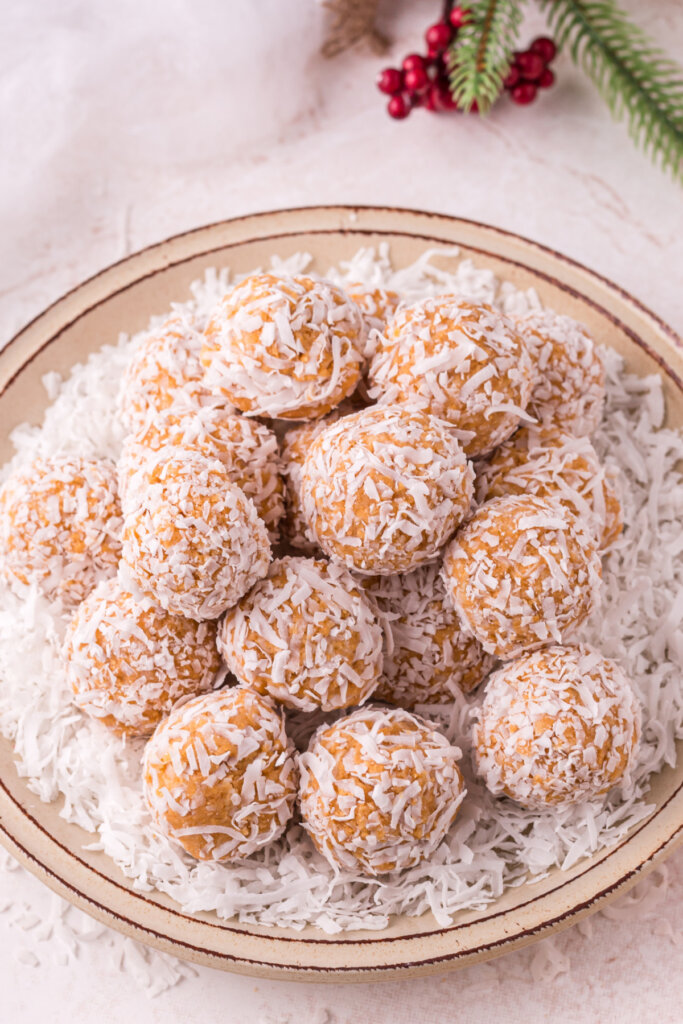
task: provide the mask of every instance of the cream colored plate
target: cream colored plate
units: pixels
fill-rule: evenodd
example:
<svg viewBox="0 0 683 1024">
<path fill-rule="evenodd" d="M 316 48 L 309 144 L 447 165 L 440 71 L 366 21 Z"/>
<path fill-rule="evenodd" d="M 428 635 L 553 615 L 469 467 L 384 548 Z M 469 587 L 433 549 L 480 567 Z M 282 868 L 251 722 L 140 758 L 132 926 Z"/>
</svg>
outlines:
<svg viewBox="0 0 683 1024">
<path fill-rule="evenodd" d="M 59 804 L 43 805 L 16 773 L 10 743 L 0 740 L 0 841 L 27 867 L 62 896 L 113 927 L 155 947 L 202 964 L 267 977 L 337 981 L 403 977 L 459 967 L 529 943 L 599 909 L 613 894 L 630 886 L 672 850 L 683 834 L 683 761 L 654 778 L 651 796 L 657 809 L 616 847 L 583 861 L 568 872 L 553 871 L 542 881 L 512 889 L 484 911 L 459 914 L 451 927 L 440 928 L 431 915 L 395 918 L 385 931 L 352 932 L 330 937 L 311 927 L 301 932 L 220 922 L 213 914 L 185 915 L 167 896 L 138 893 L 107 857 L 82 849 L 91 837 L 59 817 Z M 8 431 L 22 420 L 40 421 L 46 400 L 40 377 L 48 370 L 66 371 L 90 352 L 116 339 L 119 332 L 142 329 L 149 317 L 188 295 L 188 285 L 208 267 L 227 265 L 237 272 L 267 265 L 271 254 L 287 255 L 305 249 L 313 254 L 318 271 L 352 255 L 360 246 L 388 241 L 395 265 L 407 265 L 430 246 L 456 243 L 464 254 L 523 288 L 533 284 L 545 303 L 586 323 L 597 339 L 618 349 L 637 373 L 663 373 L 670 425 L 683 425 L 683 360 L 680 344 L 666 326 L 620 289 L 578 265 L 534 243 L 490 227 L 447 217 L 394 209 L 323 207 L 267 213 L 217 224 L 172 239 L 133 256 L 99 274 L 61 299 L 21 332 L 0 355 L 0 415 L 3 428 L 0 449 L 2 462 L 11 454 Z"/>
</svg>

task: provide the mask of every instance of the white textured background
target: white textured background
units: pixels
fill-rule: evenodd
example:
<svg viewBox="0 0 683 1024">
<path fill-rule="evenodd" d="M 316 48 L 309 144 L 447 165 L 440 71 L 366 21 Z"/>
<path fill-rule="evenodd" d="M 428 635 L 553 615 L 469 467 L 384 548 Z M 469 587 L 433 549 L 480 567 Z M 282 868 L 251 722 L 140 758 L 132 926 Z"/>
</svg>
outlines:
<svg viewBox="0 0 683 1024">
<path fill-rule="evenodd" d="M 612 124 L 589 83 L 562 57 L 556 66 L 560 83 L 526 110 L 504 102 L 489 119 L 415 112 L 406 123 L 390 122 L 372 80 L 382 62 L 364 53 L 347 54 L 330 64 L 318 56 L 325 14 L 309 0 L 4 0 L 0 36 L 0 344 L 63 291 L 127 253 L 174 233 L 229 216 L 276 207 L 322 202 L 356 202 L 415 206 L 479 219 L 529 236 L 582 261 L 627 289 L 680 330 L 683 323 L 683 207 L 680 190 L 634 150 L 623 128 Z M 680 1023 L 683 1019 L 683 854 L 589 924 L 498 961 L 437 979 L 350 988 L 265 983 L 201 970 L 151 1000 L 149 986 L 163 987 L 188 971 L 150 955 L 60 906 L 33 878 L 0 863 L 0 1021 L 15 1024 L 110 1021 L 253 1024 L 416 1024 L 458 1021 Z M 422 30 L 438 15 L 438 0 L 383 0 L 383 26 L 394 36 L 394 58 L 419 47 Z M 683 10 L 678 0 L 624 3 L 673 54 L 683 52 Z M 541 22 L 534 16 L 524 33 L 529 39 Z"/>
</svg>

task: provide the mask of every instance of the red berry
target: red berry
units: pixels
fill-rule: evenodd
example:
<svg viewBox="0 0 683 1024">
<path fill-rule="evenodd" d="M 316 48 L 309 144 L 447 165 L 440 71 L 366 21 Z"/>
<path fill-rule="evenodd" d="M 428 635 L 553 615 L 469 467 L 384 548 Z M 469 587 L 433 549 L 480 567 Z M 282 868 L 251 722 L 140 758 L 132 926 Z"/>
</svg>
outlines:
<svg viewBox="0 0 683 1024">
<path fill-rule="evenodd" d="M 476 100 L 473 100 L 468 112 L 472 114 L 476 114 L 480 111 L 479 110 L 478 104 Z"/>
<path fill-rule="evenodd" d="M 443 109 L 448 110 L 453 110 L 457 109 L 457 104 L 448 85 L 440 89 L 440 99 Z"/>
<path fill-rule="evenodd" d="M 441 109 L 439 101 L 439 90 L 437 85 L 431 84 L 425 94 L 423 104 L 426 109 L 430 111 L 435 112 Z"/>
<path fill-rule="evenodd" d="M 521 75 L 519 70 L 516 65 L 512 65 L 507 75 L 503 80 L 503 84 L 506 89 L 511 89 L 518 85 L 521 80 Z"/>
<path fill-rule="evenodd" d="M 405 88 L 410 92 L 415 92 L 421 89 L 427 84 L 428 80 L 427 75 L 424 68 L 413 68 L 405 72 L 404 77 Z"/>
<path fill-rule="evenodd" d="M 459 6 L 454 6 L 450 12 L 449 17 L 449 22 L 453 28 L 458 29 L 465 23 L 466 19 L 467 11 Z"/>
<path fill-rule="evenodd" d="M 532 82 L 522 82 L 512 89 L 510 93 L 512 101 L 520 105 L 526 105 L 532 102 L 536 97 L 537 91 L 536 85 Z"/>
<path fill-rule="evenodd" d="M 538 54 L 528 51 L 520 53 L 516 60 L 516 65 L 523 78 L 529 81 L 535 81 L 542 75 L 545 68 L 545 64 L 542 58 Z"/>
<path fill-rule="evenodd" d="M 448 82 L 446 80 L 439 78 L 432 83 L 425 96 L 424 104 L 430 111 L 446 111 L 455 109 L 456 105 L 453 99 Z"/>
<path fill-rule="evenodd" d="M 551 69 L 546 68 L 543 73 L 538 79 L 536 84 L 541 88 L 549 88 L 555 83 L 555 75 Z"/>
<path fill-rule="evenodd" d="M 448 48 L 440 48 L 428 47 L 428 57 L 437 64 L 443 67 L 447 67 L 448 57 Z"/>
<path fill-rule="evenodd" d="M 418 69 L 418 68 L 424 70 L 427 62 L 423 56 L 415 53 L 411 53 L 405 57 L 402 63 L 402 67 L 404 71 L 408 71 Z"/>
<path fill-rule="evenodd" d="M 404 119 L 410 112 L 410 104 L 403 95 L 398 94 L 391 97 L 387 105 L 387 110 L 390 116 L 395 119 Z"/>
<path fill-rule="evenodd" d="M 432 65 L 437 76 L 441 76 L 448 77 L 449 72 L 448 51 L 437 55 L 432 59 Z"/>
<path fill-rule="evenodd" d="M 382 92 L 388 95 L 393 95 L 401 91 L 403 84 L 403 75 L 397 68 L 386 68 L 379 73 L 376 80 L 377 88 Z"/>
<path fill-rule="evenodd" d="M 541 57 L 545 64 L 550 63 L 556 55 L 557 49 L 555 42 L 549 37 L 538 37 L 533 41 L 529 47 L 530 51 Z"/>
<path fill-rule="evenodd" d="M 435 55 L 446 49 L 451 41 L 452 31 L 449 25 L 444 22 L 437 22 L 428 28 L 425 34 L 425 39 L 429 48 L 430 53 Z"/>
</svg>

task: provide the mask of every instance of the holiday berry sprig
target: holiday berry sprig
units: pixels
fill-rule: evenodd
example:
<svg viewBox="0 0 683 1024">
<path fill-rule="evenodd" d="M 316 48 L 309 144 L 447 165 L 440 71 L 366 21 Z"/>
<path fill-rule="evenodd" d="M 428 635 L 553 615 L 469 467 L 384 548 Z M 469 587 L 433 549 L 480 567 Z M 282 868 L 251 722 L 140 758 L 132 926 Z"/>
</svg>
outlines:
<svg viewBox="0 0 683 1024">
<path fill-rule="evenodd" d="M 379 90 L 390 97 L 386 107 L 389 115 L 396 119 L 404 119 L 414 107 L 423 107 L 431 111 L 454 110 L 457 105 L 450 88 L 448 56 L 449 48 L 456 37 L 464 19 L 464 11 L 460 6 L 449 9 L 445 18 L 429 27 L 425 33 L 426 54 L 411 53 L 405 57 L 400 68 L 389 67 L 380 72 L 376 83 Z"/>
<path fill-rule="evenodd" d="M 544 36 L 534 39 L 526 51 L 515 51 L 508 71 L 503 80 L 503 86 L 509 93 L 512 100 L 519 105 L 529 105 L 536 97 L 539 89 L 551 88 L 555 81 L 555 75 L 550 66 L 556 55 L 557 49 L 555 42 L 549 37 Z"/>
<path fill-rule="evenodd" d="M 387 68 L 377 77 L 378 88 L 390 97 L 387 107 L 390 116 L 402 120 L 417 106 L 436 111 L 457 109 L 485 114 L 505 91 L 516 104 L 529 105 L 540 91 L 553 85 L 556 76 L 550 67 L 558 48 L 566 47 L 575 63 L 583 68 L 599 89 L 616 120 L 626 119 L 632 138 L 678 178 L 683 179 L 683 72 L 633 24 L 612 0 L 539 0 L 558 45 L 547 35 L 534 40 L 526 51 L 515 50 L 525 0 L 471 0 L 465 5 L 455 5 L 447 0 L 441 20 L 430 26 L 425 35 L 427 54 L 408 54 L 400 68 Z"/>
<path fill-rule="evenodd" d="M 400 68 L 390 67 L 380 72 L 377 78 L 377 88 L 390 97 L 387 105 L 389 116 L 402 120 L 417 106 L 433 111 L 455 110 L 458 106 L 450 85 L 449 49 L 464 23 L 465 13 L 459 5 L 450 10 L 447 18 L 430 26 L 425 33 L 426 54 L 411 53 L 405 57 Z M 514 102 L 525 106 L 535 99 L 539 88 L 549 88 L 556 79 L 550 67 L 558 49 L 550 37 L 535 38 L 526 51 L 514 51 L 502 82 L 502 88 L 507 91 Z M 477 98 L 473 97 L 467 109 L 475 114 L 480 108 Z"/>
<path fill-rule="evenodd" d="M 519 35 L 523 3 L 518 0 L 470 0 L 456 43 L 449 48 L 448 57 L 450 83 L 452 94 L 459 108 L 468 111 L 475 103 L 480 113 L 487 113 L 502 91 L 504 80 L 510 68 L 513 50 Z"/>
</svg>

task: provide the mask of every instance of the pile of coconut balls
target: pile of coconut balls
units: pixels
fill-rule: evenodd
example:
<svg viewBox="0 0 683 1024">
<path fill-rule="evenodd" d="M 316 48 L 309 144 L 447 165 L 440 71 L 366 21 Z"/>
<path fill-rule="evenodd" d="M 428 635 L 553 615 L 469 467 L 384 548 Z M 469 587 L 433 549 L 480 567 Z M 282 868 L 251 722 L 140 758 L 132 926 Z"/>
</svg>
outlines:
<svg viewBox="0 0 683 1024">
<path fill-rule="evenodd" d="M 350 286 L 348 294 L 322 278 L 259 272 L 231 288 L 202 323 L 179 311 L 145 334 L 128 367 L 118 410 L 128 433 L 119 462 L 69 456 L 40 460 L 11 474 L 0 491 L 0 554 L 4 577 L 17 591 L 33 584 L 70 615 L 62 653 L 77 707 L 122 736 L 148 736 L 142 763 L 144 792 L 154 825 L 198 860 L 235 861 L 279 838 L 296 812 L 318 850 L 335 867 L 372 875 L 416 865 L 438 847 L 467 797 L 456 746 L 414 710 L 483 688 L 471 719 L 475 768 L 491 792 L 534 810 L 595 798 L 627 779 L 639 739 L 640 708 L 623 670 L 591 647 L 570 642 L 600 600 L 601 555 L 620 534 L 623 519 L 616 489 L 589 440 L 603 413 L 604 371 L 592 340 L 580 324 L 548 311 L 512 321 L 493 309 L 448 294 L 406 305 L 393 292 Z M 297 751 L 286 733 L 291 712 L 323 720 L 305 751 Z"/>
</svg>

